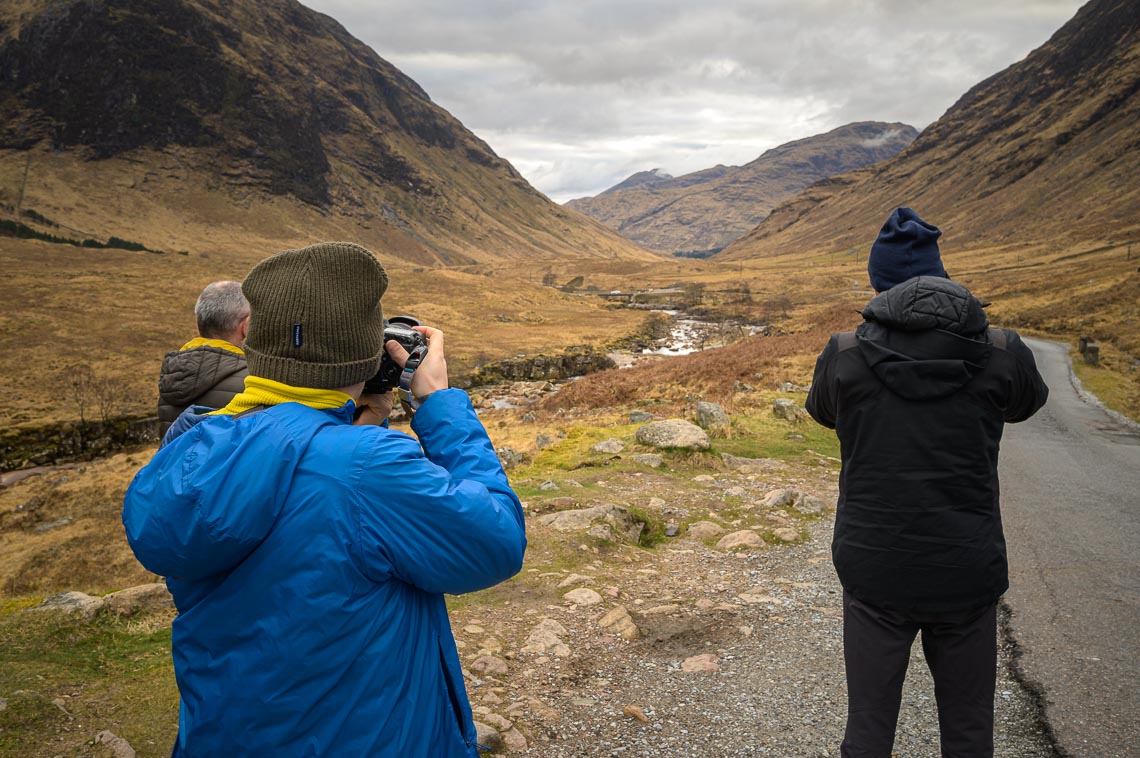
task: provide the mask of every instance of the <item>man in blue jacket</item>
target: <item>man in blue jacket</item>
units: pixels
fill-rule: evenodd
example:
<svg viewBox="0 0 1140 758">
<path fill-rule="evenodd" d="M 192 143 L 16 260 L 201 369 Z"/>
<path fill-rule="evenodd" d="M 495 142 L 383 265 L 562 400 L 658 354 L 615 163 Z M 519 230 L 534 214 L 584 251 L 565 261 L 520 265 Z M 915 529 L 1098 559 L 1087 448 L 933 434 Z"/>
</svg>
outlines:
<svg viewBox="0 0 1140 758">
<path fill-rule="evenodd" d="M 889 216 L 871 250 L 867 271 L 877 294 L 862 312 L 864 323 L 855 331 L 833 336 L 817 362 L 806 408 L 819 423 L 837 430 L 842 460 L 832 555 L 843 590 L 844 644 L 848 691 L 848 719 L 841 751 L 842 758 L 890 758 L 911 646 L 918 634 L 934 681 L 943 758 L 982 758 L 993 755 L 993 726 L 996 671 L 996 603 L 1008 587 L 1006 550 L 999 507 L 998 452 L 1004 425 L 1029 419 L 1046 401 L 1048 392 L 1029 349 L 1012 330 L 990 328 L 980 302 L 963 286 L 947 278 L 936 241 L 942 232 L 909 208 L 898 208 Z"/>
<path fill-rule="evenodd" d="M 364 382 L 377 372 L 383 349 L 401 366 L 408 355 L 396 341 L 383 345 L 384 325 L 380 301 L 389 280 L 371 252 L 350 243 L 323 243 L 270 256 L 253 268 L 242 285 L 252 311 L 245 347 L 250 371 L 244 391 L 219 411 L 180 419 L 184 432 L 160 450 L 136 476 L 125 496 L 123 519 L 129 541 L 142 565 L 166 578 L 179 612 L 173 624 L 173 656 L 182 705 L 174 756 L 477 756 L 475 730 L 443 597 L 493 586 L 520 571 L 526 543 L 522 508 L 465 393 L 448 387 L 442 332 L 418 326 L 430 346 L 409 387 L 419 406 L 411 421 L 418 440 L 386 427 L 392 396 L 361 396 Z"/>
</svg>

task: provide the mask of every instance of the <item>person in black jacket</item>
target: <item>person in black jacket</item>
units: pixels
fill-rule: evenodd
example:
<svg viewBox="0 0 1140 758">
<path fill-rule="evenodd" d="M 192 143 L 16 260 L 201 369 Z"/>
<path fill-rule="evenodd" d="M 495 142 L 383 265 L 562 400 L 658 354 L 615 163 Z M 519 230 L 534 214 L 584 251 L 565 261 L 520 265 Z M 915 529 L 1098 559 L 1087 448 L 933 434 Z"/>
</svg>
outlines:
<svg viewBox="0 0 1140 758">
<path fill-rule="evenodd" d="M 870 252 L 868 270 L 876 295 L 861 313 L 865 321 L 853 332 L 833 336 L 818 359 L 806 408 L 816 421 L 837 431 L 842 461 L 832 555 L 844 593 L 844 650 L 848 688 L 848 718 L 841 756 L 890 757 L 911 645 L 918 633 L 934 680 L 943 756 L 993 756 L 993 703 L 996 680 L 996 604 L 1008 586 L 1006 550 L 999 507 L 998 452 L 1004 424 L 1026 420 L 1043 406 L 1049 394 L 1029 349 L 1012 330 L 990 328 L 980 302 L 963 286 L 948 279 L 936 244 L 941 232 L 908 208 L 898 208 L 888 218 Z"/>
</svg>

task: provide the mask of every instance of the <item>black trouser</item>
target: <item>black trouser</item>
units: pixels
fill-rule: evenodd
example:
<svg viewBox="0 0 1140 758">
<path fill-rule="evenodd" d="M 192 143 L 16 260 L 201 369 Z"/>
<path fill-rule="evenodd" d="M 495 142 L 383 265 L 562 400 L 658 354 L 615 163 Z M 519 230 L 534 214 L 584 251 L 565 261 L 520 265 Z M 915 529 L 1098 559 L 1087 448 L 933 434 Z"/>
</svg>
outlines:
<svg viewBox="0 0 1140 758">
<path fill-rule="evenodd" d="M 961 613 L 909 614 L 873 607 L 844 592 L 844 652 L 848 690 L 848 719 L 841 751 L 842 758 L 890 758 L 900 706 L 902 689 L 914 638 L 920 631 L 924 654 L 934 680 L 943 758 L 988 758 L 993 756 L 994 697 L 996 682 L 996 603 Z"/>
</svg>

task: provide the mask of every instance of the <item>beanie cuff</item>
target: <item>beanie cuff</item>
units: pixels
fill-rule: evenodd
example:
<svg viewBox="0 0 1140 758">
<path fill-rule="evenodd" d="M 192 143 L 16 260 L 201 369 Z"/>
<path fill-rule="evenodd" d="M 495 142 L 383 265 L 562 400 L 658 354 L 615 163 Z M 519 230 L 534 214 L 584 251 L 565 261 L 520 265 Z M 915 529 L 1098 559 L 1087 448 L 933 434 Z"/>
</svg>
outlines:
<svg viewBox="0 0 1140 758">
<path fill-rule="evenodd" d="M 290 386 L 323 389 L 336 389 L 364 382 L 373 377 L 379 370 L 382 355 L 378 355 L 367 359 L 342 363 L 317 363 L 270 355 L 250 349 L 247 343 L 245 349 L 249 371 L 251 375 L 279 382 Z"/>
</svg>

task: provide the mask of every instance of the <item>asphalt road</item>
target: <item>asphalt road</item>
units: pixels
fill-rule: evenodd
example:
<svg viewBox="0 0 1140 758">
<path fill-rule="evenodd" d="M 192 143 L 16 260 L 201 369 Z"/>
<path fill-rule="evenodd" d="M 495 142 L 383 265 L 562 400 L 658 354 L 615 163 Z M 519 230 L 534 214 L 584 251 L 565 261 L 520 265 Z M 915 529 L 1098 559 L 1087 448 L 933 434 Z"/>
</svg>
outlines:
<svg viewBox="0 0 1140 758">
<path fill-rule="evenodd" d="M 1055 343 L 1027 339 L 1050 390 L 1049 404 L 1026 423 L 1006 426 L 1000 461 L 1003 516 L 1009 552 L 1011 589 L 1005 597 L 1012 611 L 1010 633 L 1023 652 L 1019 663 L 1023 680 L 1042 695 L 1045 718 L 1063 755 L 1085 758 L 1140 757 L 1140 433 L 1093 403 L 1083 401 L 1073 387 L 1066 346 Z"/>
</svg>

